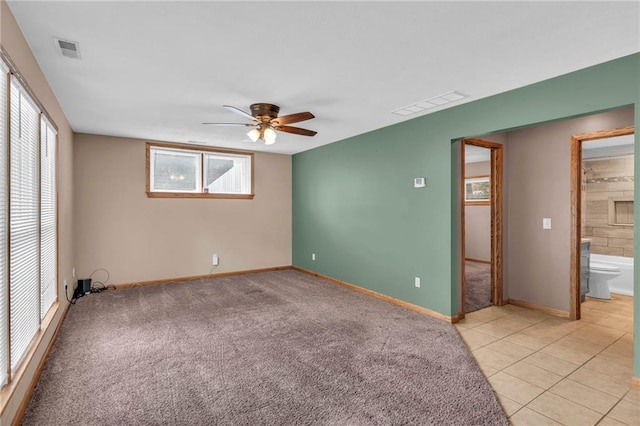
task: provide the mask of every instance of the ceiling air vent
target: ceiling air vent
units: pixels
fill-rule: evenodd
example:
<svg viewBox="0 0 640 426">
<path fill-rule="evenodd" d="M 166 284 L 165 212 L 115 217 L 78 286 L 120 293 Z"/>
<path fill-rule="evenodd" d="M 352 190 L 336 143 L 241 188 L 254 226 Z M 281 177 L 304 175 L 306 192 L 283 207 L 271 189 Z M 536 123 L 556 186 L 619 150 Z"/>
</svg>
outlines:
<svg viewBox="0 0 640 426">
<path fill-rule="evenodd" d="M 421 101 L 415 103 L 393 111 L 392 113 L 403 116 L 407 116 L 415 113 L 424 111 L 433 108 L 439 107 L 446 104 L 459 101 L 470 96 L 456 91 L 451 91 L 438 96 L 437 96 Z"/>
<path fill-rule="evenodd" d="M 60 51 L 62 55 L 69 58 L 80 59 L 79 43 L 71 41 L 61 39 L 53 37 L 56 45 L 56 48 Z"/>
</svg>

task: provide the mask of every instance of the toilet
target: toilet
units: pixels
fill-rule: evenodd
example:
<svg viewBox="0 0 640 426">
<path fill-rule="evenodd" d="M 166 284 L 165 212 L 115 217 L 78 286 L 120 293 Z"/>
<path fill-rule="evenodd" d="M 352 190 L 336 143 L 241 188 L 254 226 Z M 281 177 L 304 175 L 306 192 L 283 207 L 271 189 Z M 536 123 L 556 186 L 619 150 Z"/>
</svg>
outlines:
<svg viewBox="0 0 640 426">
<path fill-rule="evenodd" d="M 611 299 L 609 287 L 609 281 L 621 274 L 621 268 L 603 263 L 591 261 L 589 267 L 589 291 L 586 296 L 603 299 Z"/>
</svg>

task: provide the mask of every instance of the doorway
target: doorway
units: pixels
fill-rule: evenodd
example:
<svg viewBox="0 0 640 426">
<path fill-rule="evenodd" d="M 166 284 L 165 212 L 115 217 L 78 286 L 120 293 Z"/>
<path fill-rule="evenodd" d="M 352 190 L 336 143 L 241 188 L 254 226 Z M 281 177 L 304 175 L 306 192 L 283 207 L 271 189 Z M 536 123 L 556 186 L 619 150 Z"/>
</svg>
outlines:
<svg viewBox="0 0 640 426">
<path fill-rule="evenodd" d="M 570 318 L 576 320 L 581 319 L 581 299 L 583 291 L 581 291 L 581 279 L 583 274 L 582 269 L 584 265 L 581 258 L 583 227 L 583 178 L 583 143 L 589 141 L 630 135 L 634 134 L 635 130 L 633 126 L 625 127 L 581 134 L 573 135 L 571 140 L 571 253 L 570 288 Z"/>
<path fill-rule="evenodd" d="M 503 166 L 503 145 L 495 142 L 477 138 L 463 139 L 461 154 L 461 196 L 461 237 L 462 242 L 461 253 L 461 299 L 459 313 L 459 318 L 464 318 L 468 310 L 468 303 L 467 260 L 484 262 L 486 259 L 469 259 L 466 246 L 467 236 L 471 230 L 467 230 L 467 215 L 465 211 L 468 206 L 489 206 L 490 236 L 489 258 L 488 263 L 489 267 L 490 289 L 489 296 L 491 305 L 503 305 Z M 474 147 L 489 150 L 489 160 L 488 175 L 467 176 L 465 152 L 467 147 Z"/>
</svg>

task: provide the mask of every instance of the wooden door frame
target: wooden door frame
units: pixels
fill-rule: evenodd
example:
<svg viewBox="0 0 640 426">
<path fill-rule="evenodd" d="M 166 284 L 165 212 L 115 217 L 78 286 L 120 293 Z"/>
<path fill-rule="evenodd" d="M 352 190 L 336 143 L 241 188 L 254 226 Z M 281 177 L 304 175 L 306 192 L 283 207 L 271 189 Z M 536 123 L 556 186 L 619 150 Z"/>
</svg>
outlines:
<svg viewBox="0 0 640 426">
<path fill-rule="evenodd" d="M 501 305 L 505 304 L 503 296 L 503 200 L 503 171 L 504 145 L 479 138 L 468 138 L 462 140 L 461 159 L 461 174 L 460 178 L 461 194 L 461 268 L 461 301 L 459 309 L 459 317 L 464 319 L 466 312 L 466 292 L 465 269 L 466 254 L 465 243 L 465 203 L 464 199 L 465 187 L 465 146 L 470 145 L 491 149 L 491 177 L 490 181 L 491 231 L 491 299 L 494 305 Z"/>
<path fill-rule="evenodd" d="M 620 128 L 580 134 L 572 135 L 571 140 L 571 234 L 570 245 L 571 243 L 570 267 L 570 318 L 578 321 L 581 317 L 580 289 L 581 267 L 580 259 L 581 245 L 581 232 L 582 222 L 581 218 L 582 208 L 581 174 L 582 170 L 582 142 L 598 139 L 634 134 L 635 130 L 634 125 Z"/>
</svg>

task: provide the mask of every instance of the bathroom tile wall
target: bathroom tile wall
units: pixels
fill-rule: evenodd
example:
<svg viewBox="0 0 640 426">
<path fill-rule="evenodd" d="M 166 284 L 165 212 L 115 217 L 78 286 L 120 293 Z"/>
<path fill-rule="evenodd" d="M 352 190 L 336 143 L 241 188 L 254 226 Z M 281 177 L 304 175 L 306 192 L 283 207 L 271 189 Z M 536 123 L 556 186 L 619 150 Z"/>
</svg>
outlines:
<svg viewBox="0 0 640 426">
<path fill-rule="evenodd" d="M 633 226 L 619 225 L 611 225 L 610 210 L 609 204 L 611 198 L 628 197 L 633 197 L 634 174 L 633 163 L 633 154 L 624 156 L 584 160 L 583 165 L 586 170 L 586 218 L 585 237 L 592 239 L 591 248 L 592 253 L 618 256 L 633 257 Z"/>
</svg>

